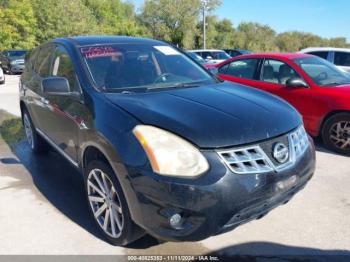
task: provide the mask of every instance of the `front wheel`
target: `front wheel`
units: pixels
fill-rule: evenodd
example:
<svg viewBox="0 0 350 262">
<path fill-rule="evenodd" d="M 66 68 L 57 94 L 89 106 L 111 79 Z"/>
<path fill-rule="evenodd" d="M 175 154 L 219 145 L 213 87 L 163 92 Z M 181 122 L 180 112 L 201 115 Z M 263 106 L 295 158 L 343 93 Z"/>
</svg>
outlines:
<svg viewBox="0 0 350 262">
<path fill-rule="evenodd" d="M 111 167 L 103 161 L 95 160 L 88 165 L 85 175 L 85 184 L 87 197 L 91 213 L 100 230 L 108 241 L 113 245 L 124 246 L 138 239 L 145 233 L 132 221 L 127 203 L 119 182 Z"/>
<path fill-rule="evenodd" d="M 322 136 L 324 143 L 329 149 L 333 151 L 341 154 L 350 155 L 350 113 L 339 113 L 329 118 L 325 123 L 322 132 Z"/>
<path fill-rule="evenodd" d="M 48 144 L 44 140 L 36 131 L 30 117 L 29 113 L 25 110 L 23 113 L 23 123 L 27 140 L 29 144 L 32 151 L 32 152 L 37 153 L 45 153 L 47 152 L 49 148 Z"/>
</svg>

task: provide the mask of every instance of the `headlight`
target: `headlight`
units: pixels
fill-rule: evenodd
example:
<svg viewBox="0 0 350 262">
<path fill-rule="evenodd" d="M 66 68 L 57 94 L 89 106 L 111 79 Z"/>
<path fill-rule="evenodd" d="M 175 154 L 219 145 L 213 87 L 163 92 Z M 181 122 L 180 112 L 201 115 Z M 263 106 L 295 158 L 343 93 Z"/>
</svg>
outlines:
<svg viewBox="0 0 350 262">
<path fill-rule="evenodd" d="M 142 125 L 138 125 L 133 129 L 133 133 L 141 144 L 147 155 L 152 167 L 153 171 L 159 174 L 169 176 L 193 178 L 208 170 L 209 166 L 207 161 L 197 148 L 196 148 L 191 144 L 183 139 L 169 132 L 152 126 Z"/>
<path fill-rule="evenodd" d="M 17 64 L 18 61 L 16 60 L 12 61 L 11 60 L 10 64 L 13 65 Z"/>
</svg>

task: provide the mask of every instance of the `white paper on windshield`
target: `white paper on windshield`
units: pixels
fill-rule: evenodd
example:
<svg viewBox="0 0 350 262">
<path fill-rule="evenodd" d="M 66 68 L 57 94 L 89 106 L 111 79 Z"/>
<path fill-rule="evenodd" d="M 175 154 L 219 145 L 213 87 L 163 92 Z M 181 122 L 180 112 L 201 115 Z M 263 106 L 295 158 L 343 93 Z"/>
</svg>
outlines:
<svg viewBox="0 0 350 262">
<path fill-rule="evenodd" d="M 154 46 L 154 48 L 155 48 L 159 51 L 166 55 L 179 55 L 179 52 L 171 47 L 169 46 Z"/>
</svg>

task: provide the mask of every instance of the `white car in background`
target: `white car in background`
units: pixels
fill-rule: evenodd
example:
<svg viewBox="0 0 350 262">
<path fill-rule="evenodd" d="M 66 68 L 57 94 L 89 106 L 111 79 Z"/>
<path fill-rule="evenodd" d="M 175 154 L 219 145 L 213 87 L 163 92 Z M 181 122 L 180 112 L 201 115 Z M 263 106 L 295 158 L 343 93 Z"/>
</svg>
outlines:
<svg viewBox="0 0 350 262">
<path fill-rule="evenodd" d="M 5 82 L 5 76 L 3 71 L 1 67 L 0 68 L 0 84 L 4 84 Z"/>
<path fill-rule="evenodd" d="M 200 49 L 198 50 L 188 50 L 188 52 L 194 53 L 202 57 L 206 62 L 215 63 L 220 63 L 232 57 L 222 50 L 212 49 Z"/>
<path fill-rule="evenodd" d="M 313 48 L 308 48 L 300 50 L 299 53 L 302 53 L 314 55 L 322 58 L 325 59 L 334 64 L 339 68 L 346 72 L 350 73 L 350 49 L 342 48 L 320 47 L 311 47 Z"/>
</svg>

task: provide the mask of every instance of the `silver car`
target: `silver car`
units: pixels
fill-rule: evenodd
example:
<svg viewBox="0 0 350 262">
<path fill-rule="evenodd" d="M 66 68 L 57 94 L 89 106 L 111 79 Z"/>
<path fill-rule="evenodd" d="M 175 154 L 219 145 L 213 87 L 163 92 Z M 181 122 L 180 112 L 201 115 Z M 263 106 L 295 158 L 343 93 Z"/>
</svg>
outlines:
<svg viewBox="0 0 350 262">
<path fill-rule="evenodd" d="M 304 53 L 314 55 L 322 58 L 325 59 L 334 64 L 339 68 L 346 72 L 350 73 L 350 49 L 344 48 L 319 47 L 313 47 L 309 48 L 303 49 L 299 53 Z"/>
</svg>

